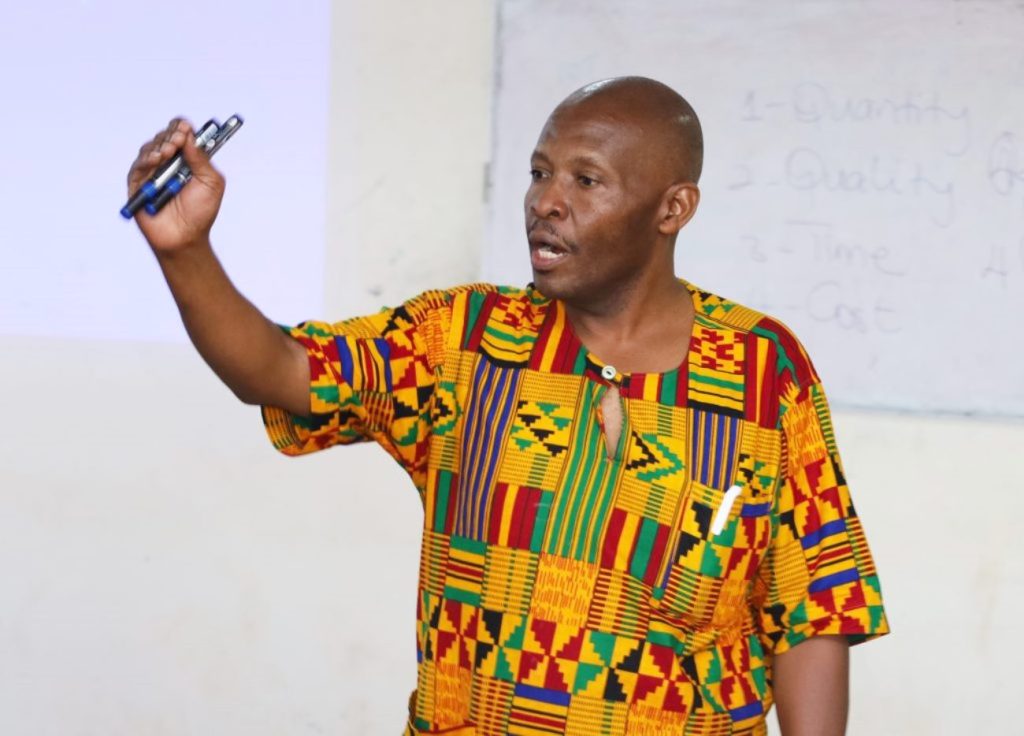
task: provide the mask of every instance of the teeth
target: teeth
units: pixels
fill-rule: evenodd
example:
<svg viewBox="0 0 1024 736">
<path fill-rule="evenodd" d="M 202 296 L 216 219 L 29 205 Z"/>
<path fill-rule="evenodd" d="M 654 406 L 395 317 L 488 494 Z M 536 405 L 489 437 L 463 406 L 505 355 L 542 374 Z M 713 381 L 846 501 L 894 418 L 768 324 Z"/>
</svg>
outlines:
<svg viewBox="0 0 1024 736">
<path fill-rule="evenodd" d="M 537 250 L 538 255 L 545 259 L 549 260 L 558 258 L 562 253 L 549 245 L 541 245 Z"/>
</svg>

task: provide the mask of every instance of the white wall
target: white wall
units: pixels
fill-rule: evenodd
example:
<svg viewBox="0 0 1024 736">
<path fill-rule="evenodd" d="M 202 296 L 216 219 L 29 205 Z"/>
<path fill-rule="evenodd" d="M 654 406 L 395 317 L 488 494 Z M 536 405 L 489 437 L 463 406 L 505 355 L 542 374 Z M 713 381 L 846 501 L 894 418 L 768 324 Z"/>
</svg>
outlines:
<svg viewBox="0 0 1024 736">
<path fill-rule="evenodd" d="M 136 734 L 399 734 L 415 679 L 415 613 L 420 504 L 404 473 L 390 458 L 369 445 L 296 460 L 277 455 L 264 438 L 258 410 L 238 404 L 186 345 L 0 337 L 0 595 L 0 734 L 33 736 Z M 491 4 L 468 0 L 423 4 L 386 0 L 370 2 L 334 3 L 327 273 L 309 273 L 313 287 L 326 286 L 326 319 L 368 312 L 422 289 L 476 279 L 483 228 L 483 179 L 488 152 L 493 18 Z M 156 290 L 165 290 L 155 263 L 135 275 Z M 282 265 L 291 257 L 288 242 L 277 248 Z M 279 288 L 299 293 L 305 284 L 289 282 Z"/>
<path fill-rule="evenodd" d="M 1019 541 L 1019 521 L 1024 510 L 1024 483 L 1017 468 L 1020 449 L 1024 444 L 1024 423 L 857 412 L 835 412 L 836 433 L 855 504 L 862 517 L 879 571 L 893 634 L 852 650 L 851 734 L 909 736 L 917 734 L 1012 733 L 1017 723 L 1015 694 L 1019 685 L 1019 610 L 1024 601 L 1024 549 Z"/>
<path fill-rule="evenodd" d="M 265 442 L 256 409 L 238 404 L 187 346 L 6 337 L 0 341 L 0 406 L 4 418 L 0 463 L 0 733 L 63 736 L 70 734 L 368 734 L 401 732 L 407 694 L 414 685 L 414 609 L 420 508 L 415 494 L 394 462 L 371 446 L 339 450 L 297 460 L 278 457 Z M 881 573 L 894 635 L 854 650 L 852 735 L 988 733 L 1011 728 L 1018 671 L 1011 617 L 1024 603 L 1024 556 L 1013 532 L 1024 502 L 1015 451 L 1024 444 L 1024 424 L 837 411 L 835 421 L 849 479 Z M 399 300 L 412 290 L 473 279 L 482 235 L 482 165 L 488 150 L 492 17 L 489 5 L 469 0 L 428 5 L 390 1 L 336 4 L 333 118 L 344 115 L 351 140 L 332 138 L 326 316 L 339 317 Z M 156 265 L 140 277 L 162 289 Z"/>
</svg>

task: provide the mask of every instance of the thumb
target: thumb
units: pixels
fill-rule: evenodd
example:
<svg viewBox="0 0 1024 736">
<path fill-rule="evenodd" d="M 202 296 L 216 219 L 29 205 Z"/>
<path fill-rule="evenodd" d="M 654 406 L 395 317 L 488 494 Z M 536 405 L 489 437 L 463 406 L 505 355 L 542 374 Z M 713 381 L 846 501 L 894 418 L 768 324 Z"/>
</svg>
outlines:
<svg viewBox="0 0 1024 736">
<path fill-rule="evenodd" d="M 206 184 L 217 186 L 222 177 L 212 165 L 209 156 L 195 145 L 195 131 L 190 131 L 181 150 L 185 162 L 192 171 L 193 177 Z"/>
</svg>

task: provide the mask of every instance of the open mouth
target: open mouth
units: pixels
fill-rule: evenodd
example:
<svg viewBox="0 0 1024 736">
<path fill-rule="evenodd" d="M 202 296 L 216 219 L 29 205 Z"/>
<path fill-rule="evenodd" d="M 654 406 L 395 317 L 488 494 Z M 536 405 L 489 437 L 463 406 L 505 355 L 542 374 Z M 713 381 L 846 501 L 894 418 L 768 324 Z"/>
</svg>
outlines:
<svg viewBox="0 0 1024 736">
<path fill-rule="evenodd" d="M 535 243 L 531 242 L 531 263 L 534 269 L 544 271 L 549 270 L 568 257 L 568 251 L 559 246 L 547 243 Z"/>
<path fill-rule="evenodd" d="M 536 269 L 547 270 L 568 257 L 569 251 L 554 234 L 541 231 L 532 233 L 529 239 L 532 266 Z"/>
<path fill-rule="evenodd" d="M 554 262 L 567 253 L 564 249 L 550 244 L 541 244 L 532 249 L 539 260 L 547 262 Z"/>
</svg>

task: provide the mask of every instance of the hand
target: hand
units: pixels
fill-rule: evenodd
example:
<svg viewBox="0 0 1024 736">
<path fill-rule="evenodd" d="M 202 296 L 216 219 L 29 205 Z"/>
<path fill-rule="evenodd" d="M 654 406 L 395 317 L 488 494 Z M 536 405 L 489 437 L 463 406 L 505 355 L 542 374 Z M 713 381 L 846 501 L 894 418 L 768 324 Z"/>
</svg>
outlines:
<svg viewBox="0 0 1024 736">
<path fill-rule="evenodd" d="M 128 173 L 127 183 L 129 197 L 153 174 L 155 170 L 181 150 L 185 161 L 192 171 L 192 181 L 157 214 L 150 217 L 142 208 L 134 217 L 144 236 L 157 255 L 168 255 L 193 245 L 208 242 L 210 230 L 219 210 L 225 187 L 224 177 L 212 166 L 207 155 L 195 147 L 195 133 L 187 121 L 175 117 L 167 127 L 142 146 Z"/>
</svg>

